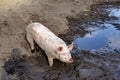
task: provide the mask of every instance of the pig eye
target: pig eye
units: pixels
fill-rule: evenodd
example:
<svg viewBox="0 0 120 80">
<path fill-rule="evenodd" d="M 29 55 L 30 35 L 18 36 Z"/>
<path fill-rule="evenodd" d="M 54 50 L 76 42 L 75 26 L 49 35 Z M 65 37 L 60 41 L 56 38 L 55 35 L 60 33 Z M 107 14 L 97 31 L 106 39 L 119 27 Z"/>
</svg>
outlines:
<svg viewBox="0 0 120 80">
<path fill-rule="evenodd" d="M 58 51 L 62 51 L 63 47 L 59 47 L 58 50 Z"/>
</svg>

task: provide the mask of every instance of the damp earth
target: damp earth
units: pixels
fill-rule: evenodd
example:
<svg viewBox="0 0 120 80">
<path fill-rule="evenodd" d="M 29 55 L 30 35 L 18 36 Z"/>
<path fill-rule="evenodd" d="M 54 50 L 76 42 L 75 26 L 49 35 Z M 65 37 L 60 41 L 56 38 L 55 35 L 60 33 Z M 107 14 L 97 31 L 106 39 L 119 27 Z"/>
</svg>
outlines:
<svg viewBox="0 0 120 80">
<path fill-rule="evenodd" d="M 63 35 L 58 35 L 69 44 L 73 39 L 74 41 L 74 49 L 71 51 L 74 61 L 72 64 L 66 64 L 58 60 L 54 60 L 54 64 L 53 67 L 49 67 L 47 59 L 45 54 L 36 44 L 36 53 L 40 53 L 36 56 L 35 54 L 30 54 L 34 56 L 29 57 L 21 55 L 22 51 L 18 48 L 13 48 L 10 53 L 11 54 L 9 59 L 5 62 L 4 67 L 3 65 L 4 70 L 2 70 L 2 75 L 1 79 L 4 80 L 120 80 L 120 36 L 119 38 L 120 32 L 120 24 L 119 19 L 120 21 L 120 14 L 119 16 L 120 11 L 119 7 L 120 5 L 108 4 L 98 4 L 100 5 L 95 5 L 91 6 L 91 11 L 89 11 L 84 13 L 83 12 L 84 16 L 80 14 L 78 17 L 79 18 L 67 17 L 71 31 L 67 33 L 69 34 Z M 29 50 L 29 46 L 25 39 L 24 41 L 25 47 L 25 49 Z M 25 34 L 21 35 L 24 36 L 24 35 Z"/>
</svg>

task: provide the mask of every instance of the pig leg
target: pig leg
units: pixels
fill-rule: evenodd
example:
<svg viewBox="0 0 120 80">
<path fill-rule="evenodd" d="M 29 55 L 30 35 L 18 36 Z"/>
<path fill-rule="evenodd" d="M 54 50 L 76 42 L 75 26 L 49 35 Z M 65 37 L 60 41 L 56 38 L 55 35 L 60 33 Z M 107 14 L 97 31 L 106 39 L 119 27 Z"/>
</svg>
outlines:
<svg viewBox="0 0 120 80">
<path fill-rule="evenodd" d="M 47 51 L 46 54 L 48 58 L 49 66 L 52 67 L 53 63 L 53 59 L 54 59 Z"/>
<path fill-rule="evenodd" d="M 31 48 L 32 53 L 34 49 L 34 41 L 31 35 L 29 34 L 26 35 L 26 36 Z"/>
<path fill-rule="evenodd" d="M 52 67 L 53 63 L 53 58 L 52 57 L 48 57 L 49 66 Z"/>
</svg>

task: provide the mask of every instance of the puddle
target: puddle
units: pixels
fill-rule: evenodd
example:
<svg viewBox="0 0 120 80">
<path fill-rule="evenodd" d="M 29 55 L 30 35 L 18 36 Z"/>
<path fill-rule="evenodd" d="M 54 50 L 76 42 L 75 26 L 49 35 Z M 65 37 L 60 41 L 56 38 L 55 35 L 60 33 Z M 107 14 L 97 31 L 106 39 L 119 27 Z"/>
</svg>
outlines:
<svg viewBox="0 0 120 80">
<path fill-rule="evenodd" d="M 97 50 L 103 48 L 108 47 L 108 46 L 112 48 L 116 48 L 119 49 L 120 47 L 120 42 L 119 44 L 120 40 L 120 31 L 116 29 L 113 25 L 109 24 L 105 24 L 107 23 L 103 24 L 104 27 L 102 28 L 97 29 L 99 30 L 92 28 L 88 28 L 88 30 L 92 30 L 92 32 L 87 33 L 84 37 L 78 38 L 75 40 L 75 44 L 77 44 L 77 46 L 79 49 L 88 50 L 93 50 L 91 49 Z"/>
<path fill-rule="evenodd" d="M 86 29 L 88 32 L 85 36 L 76 38 L 74 41 L 74 43 L 77 47 L 78 49 L 83 50 L 100 50 L 105 48 L 114 49 L 120 49 L 120 32 L 119 28 L 120 24 L 120 7 L 115 8 L 111 7 L 113 8 L 110 7 L 110 8 L 101 9 L 107 12 L 106 13 L 108 14 L 108 17 L 116 17 L 113 19 L 107 20 L 103 22 L 103 21 L 90 22 L 86 23 L 91 27 Z M 84 24 L 86 24 L 85 22 Z"/>
</svg>

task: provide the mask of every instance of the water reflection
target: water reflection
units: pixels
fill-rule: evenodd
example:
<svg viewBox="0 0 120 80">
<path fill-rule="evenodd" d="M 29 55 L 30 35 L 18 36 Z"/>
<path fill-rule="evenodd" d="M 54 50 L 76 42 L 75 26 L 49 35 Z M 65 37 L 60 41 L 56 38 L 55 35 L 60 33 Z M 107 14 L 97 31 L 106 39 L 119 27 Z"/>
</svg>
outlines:
<svg viewBox="0 0 120 80">
<path fill-rule="evenodd" d="M 108 46 L 113 48 L 116 49 L 120 49 L 120 31 L 115 33 L 111 36 L 113 37 L 109 37 L 109 41 L 112 43 L 108 44 Z"/>
<path fill-rule="evenodd" d="M 105 11 L 108 13 L 109 12 L 108 16 L 111 17 L 115 17 L 118 19 L 111 19 L 110 21 L 106 21 L 101 23 L 97 22 L 95 22 L 97 24 L 93 26 L 95 27 L 88 28 L 88 29 L 86 30 L 91 31 L 84 36 L 85 37 L 80 37 L 75 40 L 74 43 L 75 44 L 76 44 L 79 49 L 86 50 L 98 50 L 108 47 L 112 49 L 120 49 L 120 31 L 118 30 L 119 28 L 118 26 L 120 26 L 120 7 L 114 8 L 115 7 L 111 8 L 106 8 L 108 9 L 104 8 L 108 11 Z M 91 24 L 94 22 L 90 22 L 88 22 Z M 117 28 L 116 26 L 117 25 Z"/>
<path fill-rule="evenodd" d="M 119 41 L 120 43 L 120 31 L 116 29 L 113 25 L 109 24 L 104 24 L 105 28 L 100 28 L 100 30 L 94 31 L 87 34 L 83 37 L 79 38 L 78 37 L 75 41 L 75 45 L 76 43 L 78 48 L 79 46 L 80 49 L 87 50 L 95 49 L 96 50 L 103 48 L 107 46 L 109 46 L 113 48 L 119 48 L 120 44 Z"/>
<path fill-rule="evenodd" d="M 110 17 L 113 16 L 117 18 L 120 18 L 120 7 L 116 7 L 118 8 L 114 8 L 108 9 L 109 13 L 108 17 L 109 15 Z"/>
</svg>

